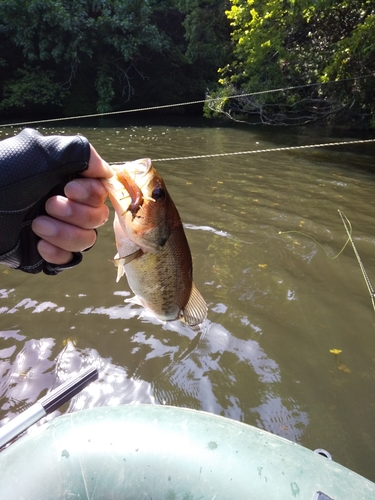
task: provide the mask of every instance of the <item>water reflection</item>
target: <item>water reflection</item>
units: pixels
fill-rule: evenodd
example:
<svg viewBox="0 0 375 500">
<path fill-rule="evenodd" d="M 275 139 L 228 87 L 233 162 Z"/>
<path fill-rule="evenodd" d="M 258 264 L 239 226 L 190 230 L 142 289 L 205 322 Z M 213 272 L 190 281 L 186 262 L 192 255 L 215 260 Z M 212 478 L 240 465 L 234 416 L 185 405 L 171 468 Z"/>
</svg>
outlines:
<svg viewBox="0 0 375 500">
<path fill-rule="evenodd" d="M 101 374 L 98 381 L 92 383 L 76 396 L 61 412 L 71 412 L 98 406 L 131 403 L 150 403 L 178 405 L 207 411 L 243 421 L 249 411 L 254 412 L 258 426 L 297 441 L 308 422 L 308 416 L 296 406 L 278 396 L 277 385 L 281 383 L 280 369 L 275 360 L 269 358 L 256 340 L 237 340 L 230 332 L 218 324 L 207 321 L 202 331 L 197 333 L 178 322 L 162 323 L 162 335 L 158 337 L 139 331 L 131 336 L 130 341 L 132 355 L 142 351 L 142 360 L 134 371 L 114 364 L 109 359 L 104 358 L 94 349 L 78 349 L 72 340 L 68 340 L 65 347 L 55 355 L 56 341 L 51 338 L 25 340 L 26 336 L 17 331 L 2 331 L 0 335 L 7 347 L 1 350 L 2 367 L 0 389 L 1 410 L 4 416 L 2 424 L 6 422 L 12 414 L 28 407 L 44 394 L 88 366 L 96 366 Z M 105 315 L 116 321 L 137 316 L 142 320 L 160 324 L 158 320 L 136 306 L 128 305 L 80 311 L 83 314 Z M 263 385 L 262 391 L 252 395 L 249 385 L 249 393 L 245 396 L 238 382 L 245 377 Z M 31 314 L 46 310 L 34 301 L 28 300 L 21 305 L 26 308 L 32 308 Z M 222 389 L 218 387 L 224 379 L 230 390 L 221 397 Z M 6 312 L 11 315 L 15 312 L 14 308 Z"/>
<path fill-rule="evenodd" d="M 50 389 L 53 385 L 55 381 L 55 377 L 52 371 L 54 362 L 51 358 L 51 351 L 54 344 L 54 340 L 50 338 L 39 340 L 32 339 L 26 340 L 26 336 L 21 334 L 16 329 L 0 332 L 3 347 L 0 352 L 1 360 L 0 402 L 2 402 L 1 409 L 7 419 L 15 413 L 26 408 L 32 404 L 41 396 L 41 392 Z"/>
<path fill-rule="evenodd" d="M 59 413 L 70 412 L 105 405 L 113 405 L 133 403 L 155 403 L 151 387 L 149 383 L 129 377 L 125 368 L 113 364 L 107 359 L 102 358 L 95 349 L 77 349 L 72 341 L 68 341 L 64 348 L 58 355 L 54 356 L 55 339 L 49 338 L 26 341 L 21 349 L 18 342 L 22 342 L 26 339 L 16 331 L 5 331 L 0 333 L 0 338 L 5 341 L 8 347 L 0 351 L 2 362 L 0 389 L 1 410 L 4 416 L 2 424 L 7 422 L 11 416 L 25 409 L 45 394 L 89 366 L 94 366 L 98 369 L 100 374 L 99 379 L 84 389 L 59 411 L 48 417 L 53 418 Z"/>
<path fill-rule="evenodd" d="M 280 369 L 276 361 L 268 357 L 257 341 L 238 339 L 219 323 L 214 323 L 207 320 L 198 334 L 179 322 L 162 323 L 146 310 L 138 306 L 121 302 L 130 294 L 126 291 L 118 291 L 113 294 L 120 303 L 107 307 L 86 307 L 76 312 L 76 316 L 105 316 L 117 323 L 135 318 L 143 323 L 158 325 L 161 330 L 158 335 L 148 329 L 129 334 L 129 353 L 139 359 L 133 368 L 114 364 L 112 358 L 105 358 L 95 349 L 79 349 L 74 346 L 74 340 L 68 339 L 62 350 L 57 352 L 56 340 L 52 338 L 28 339 L 20 330 L 4 331 L 0 333 L 6 347 L 1 350 L 2 368 L 0 387 L 1 408 L 4 423 L 13 414 L 25 409 L 45 393 L 88 366 L 96 366 L 100 371 L 100 378 L 75 397 L 63 411 L 74 411 L 95 406 L 129 403 L 145 403 L 174 404 L 208 411 L 244 421 L 249 411 L 253 412 L 259 426 L 297 441 L 308 422 L 306 414 L 283 400 L 278 394 L 277 385 L 281 383 Z M 27 315 L 53 313 L 58 315 L 65 311 L 64 307 L 50 301 L 40 302 L 31 298 L 25 298 L 11 307 L 2 306 L 2 313 L 6 315 L 22 314 L 24 320 L 27 324 Z M 219 302 L 211 309 L 220 315 L 226 314 L 227 307 Z M 248 317 L 242 317 L 241 321 L 259 333 L 259 328 L 250 324 Z M 1 297 L 7 298 L 15 291 L 3 289 Z M 258 392 L 251 394 L 251 383 L 256 383 Z M 244 388 L 240 382 L 246 378 L 250 385 Z M 227 385 L 229 391 L 223 391 L 223 382 Z M 111 330 L 117 331 L 117 324 Z M 129 327 L 123 331 L 129 333 Z"/>
</svg>

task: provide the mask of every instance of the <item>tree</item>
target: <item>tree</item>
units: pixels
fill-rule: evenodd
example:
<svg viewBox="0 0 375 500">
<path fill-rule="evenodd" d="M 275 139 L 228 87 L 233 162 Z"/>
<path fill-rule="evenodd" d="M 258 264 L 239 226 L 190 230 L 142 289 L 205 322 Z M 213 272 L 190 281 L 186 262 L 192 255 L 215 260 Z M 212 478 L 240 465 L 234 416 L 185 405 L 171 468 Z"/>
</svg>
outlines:
<svg viewBox="0 0 375 500">
<path fill-rule="evenodd" d="M 370 81 L 361 77 L 374 71 L 375 59 L 374 28 L 375 0 L 317 0 L 313 2 L 290 0 L 231 0 L 231 9 L 226 12 L 232 27 L 233 61 L 220 69 L 222 91 L 210 97 L 218 97 L 217 101 L 207 100 L 207 109 L 234 119 L 272 124 L 298 124 L 321 119 L 327 120 L 344 113 L 359 119 L 369 118 L 375 112 Z M 228 97 L 240 94 L 253 94 L 242 98 L 233 99 Z M 346 82 L 327 85 L 331 81 L 336 82 L 345 78 Z M 274 89 L 283 89 L 277 93 Z"/>
<path fill-rule="evenodd" d="M 230 27 L 225 15 L 225 10 L 229 3 L 227 0 L 178 0 L 179 9 L 186 15 L 183 24 L 185 31 L 185 38 L 188 43 L 186 51 L 186 55 L 191 63 L 204 63 L 205 66 L 215 65 L 216 68 L 225 63 L 229 56 L 231 47 L 229 42 L 230 40 Z"/>
<path fill-rule="evenodd" d="M 3 91 L 7 96 L 12 90 L 13 98 L 5 98 L 2 102 L 2 109 L 11 109 L 27 106 L 34 103 L 29 93 L 24 95 L 21 90 L 26 82 L 21 78 L 17 87 L 16 67 L 31 74 L 31 70 L 38 68 L 39 73 L 44 71 L 48 77 L 44 78 L 43 85 L 48 85 L 48 92 L 55 97 L 53 102 L 60 105 L 62 95 L 68 95 L 77 74 L 84 75 L 86 70 L 91 79 L 86 79 L 86 86 L 97 89 L 97 110 L 102 112 L 111 109 L 111 101 L 114 95 L 114 75 L 116 75 L 118 86 L 123 86 L 124 96 L 130 84 L 130 73 L 135 61 L 145 54 L 160 53 L 166 47 L 166 38 L 151 21 L 152 11 L 149 1 L 145 0 L 9 0 L 0 3 L 0 37 L 2 49 L 0 58 L 4 71 Z M 36 87 L 35 94 L 41 94 Z"/>
<path fill-rule="evenodd" d="M 0 92 L 0 110 L 4 113 L 55 113 L 58 108 L 67 116 L 123 109 L 129 107 L 152 106 L 174 102 L 203 99 L 207 86 L 216 80 L 217 68 L 227 62 L 229 35 L 229 24 L 224 13 L 226 0 L 0 0 L 0 65 L 1 69 Z"/>
<path fill-rule="evenodd" d="M 34 107 L 46 105 L 57 108 L 61 107 L 67 91 L 62 87 L 54 82 L 54 73 L 50 71 L 41 71 L 40 67 L 32 68 L 26 66 L 21 69 L 17 69 L 13 78 L 7 81 L 4 86 L 3 99 L 0 103 L 0 110 L 7 109 L 12 109 L 23 106 L 30 106 Z"/>
</svg>

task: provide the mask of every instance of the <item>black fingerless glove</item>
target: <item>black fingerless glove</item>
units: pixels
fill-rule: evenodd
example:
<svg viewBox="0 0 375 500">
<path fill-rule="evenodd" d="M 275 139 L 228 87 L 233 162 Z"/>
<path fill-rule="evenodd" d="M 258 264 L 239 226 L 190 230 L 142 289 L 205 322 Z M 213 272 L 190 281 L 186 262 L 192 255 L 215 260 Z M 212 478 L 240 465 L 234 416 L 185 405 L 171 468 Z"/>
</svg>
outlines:
<svg viewBox="0 0 375 500">
<path fill-rule="evenodd" d="M 5 264 L 12 268 L 31 273 L 43 272 L 50 275 L 58 274 L 61 270 L 75 266 L 83 259 L 81 253 L 74 253 L 73 261 L 66 265 L 60 266 L 45 262 L 38 252 L 36 245 L 40 238 L 31 230 L 31 222 L 39 215 L 46 213 L 44 208 L 46 200 L 52 195 L 63 194 L 64 185 L 79 173 L 87 169 L 90 155 L 90 146 L 88 140 L 81 136 L 44 136 L 32 129 L 25 129 L 15 137 L 0 141 L 0 263 Z"/>
</svg>

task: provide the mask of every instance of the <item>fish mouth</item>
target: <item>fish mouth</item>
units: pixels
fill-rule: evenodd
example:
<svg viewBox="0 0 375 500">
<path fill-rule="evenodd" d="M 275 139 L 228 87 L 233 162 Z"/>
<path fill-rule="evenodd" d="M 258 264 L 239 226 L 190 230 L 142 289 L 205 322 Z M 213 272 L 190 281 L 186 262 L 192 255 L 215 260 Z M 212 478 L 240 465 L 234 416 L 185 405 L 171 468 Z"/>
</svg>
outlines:
<svg viewBox="0 0 375 500">
<path fill-rule="evenodd" d="M 121 171 L 118 171 L 116 176 L 118 181 L 120 182 L 127 192 L 131 200 L 131 202 L 125 211 L 126 212 L 131 212 L 133 219 L 143 204 L 144 198 L 142 191 L 145 184 L 147 184 L 149 171 L 152 169 L 152 164 L 150 158 L 145 158 L 135 161 L 126 163 Z"/>
<path fill-rule="evenodd" d="M 127 162 L 125 165 L 125 169 L 128 174 L 132 176 L 133 180 L 138 182 L 138 177 L 146 177 L 152 168 L 152 164 L 151 159 L 147 158 L 143 158 L 132 162 Z"/>
</svg>

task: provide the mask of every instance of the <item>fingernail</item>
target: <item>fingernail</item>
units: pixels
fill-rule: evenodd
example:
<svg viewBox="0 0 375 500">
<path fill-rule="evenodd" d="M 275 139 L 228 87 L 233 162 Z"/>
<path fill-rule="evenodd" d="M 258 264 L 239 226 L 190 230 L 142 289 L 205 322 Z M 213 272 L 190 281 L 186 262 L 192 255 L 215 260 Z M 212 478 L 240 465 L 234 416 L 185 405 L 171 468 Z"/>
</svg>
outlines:
<svg viewBox="0 0 375 500">
<path fill-rule="evenodd" d="M 77 179 L 69 182 L 66 187 L 65 190 L 66 193 L 69 193 L 74 195 L 75 200 L 79 200 L 84 201 L 88 199 L 89 195 L 89 193 L 86 187 L 85 182 L 86 181 L 82 180 Z"/>
<path fill-rule="evenodd" d="M 56 235 L 57 233 L 57 229 L 56 225 L 53 221 L 53 220 L 48 218 L 42 217 L 38 217 L 33 221 L 32 228 L 33 230 L 38 236 L 43 237 L 51 237 Z"/>
</svg>

